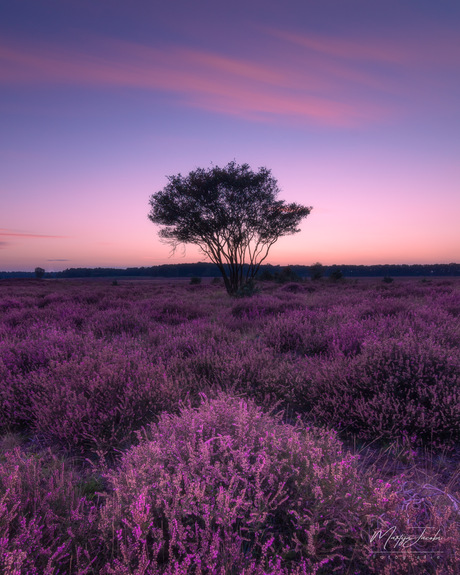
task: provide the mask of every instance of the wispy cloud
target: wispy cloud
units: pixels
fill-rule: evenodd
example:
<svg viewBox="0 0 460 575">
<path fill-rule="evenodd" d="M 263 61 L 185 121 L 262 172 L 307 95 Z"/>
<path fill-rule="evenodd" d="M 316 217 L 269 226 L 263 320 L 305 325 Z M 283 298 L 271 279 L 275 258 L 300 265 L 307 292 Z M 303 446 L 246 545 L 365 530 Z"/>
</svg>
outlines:
<svg viewBox="0 0 460 575">
<path fill-rule="evenodd" d="M 428 32 L 418 31 L 403 35 L 395 33 L 379 37 L 374 34 L 371 38 L 363 32 L 361 36 L 351 38 L 311 33 L 301 33 L 269 27 L 263 28 L 267 33 L 282 40 L 306 49 L 317 54 L 334 58 L 338 60 L 348 60 L 356 63 L 363 62 L 371 62 L 375 64 L 389 64 L 404 67 L 408 66 L 433 67 L 454 67 L 460 63 L 460 44 L 458 40 L 458 31 L 432 24 Z"/>
<path fill-rule="evenodd" d="M 45 261 L 52 262 L 66 262 L 71 261 L 70 259 L 58 258 L 54 259 L 48 259 Z"/>
<path fill-rule="evenodd" d="M 401 47 L 395 46 L 386 42 L 359 40 L 342 39 L 330 36 L 322 36 L 315 34 L 300 34 L 288 31 L 271 28 L 267 28 L 268 32 L 275 37 L 304 48 L 315 53 L 343 60 L 366 61 L 385 63 L 400 64 L 407 60 L 407 49 L 401 50 Z"/>
<path fill-rule="evenodd" d="M 341 90 L 340 77 L 295 60 L 288 53 L 274 61 L 264 61 L 248 58 L 233 58 L 215 53 L 172 46 L 159 48 L 128 42 L 105 40 L 78 50 L 43 44 L 34 44 L 0 41 L 0 83 L 14 85 L 73 85 L 112 88 L 133 88 L 174 93 L 180 104 L 259 121 L 275 121 L 281 118 L 303 120 L 342 126 L 379 120 L 390 112 L 390 107 L 365 101 L 362 97 L 351 96 Z"/>
<path fill-rule="evenodd" d="M 19 232 L 7 229 L 0 229 L 0 237 L 23 238 L 50 238 L 59 239 L 68 238 L 68 236 L 54 235 L 31 233 Z M 5 243 L 7 242 L 2 242 Z"/>
<path fill-rule="evenodd" d="M 298 120 L 338 126 L 347 126 L 380 121 L 396 113 L 399 103 L 387 97 L 400 91 L 400 73 L 405 67 L 439 61 L 452 43 L 453 61 L 460 62 L 459 49 L 453 45 L 450 36 L 441 40 L 435 50 L 419 50 L 423 43 L 416 39 L 399 40 L 362 38 L 354 39 L 338 38 L 315 34 L 302 34 L 269 28 L 258 30 L 267 45 L 266 57 L 232 57 L 214 52 L 170 45 L 160 47 L 106 38 L 90 38 L 78 48 L 41 43 L 19 42 L 13 39 L 0 40 L 0 83 L 12 85 L 72 85 L 109 88 L 131 88 L 172 93 L 179 104 L 258 121 Z M 387 70 L 396 70 L 396 78 Z"/>
<path fill-rule="evenodd" d="M 225 57 L 217 54 L 171 46 L 166 46 L 162 49 L 124 41 L 107 39 L 93 42 L 85 50 L 66 48 L 45 43 L 27 44 L 14 42 L 0 41 L 0 82 L 5 83 L 29 84 L 64 83 L 103 86 L 118 86 L 173 90 L 211 91 L 218 93 L 223 91 L 217 85 L 215 74 L 228 80 L 235 79 L 275 84 L 280 81 L 280 74 L 270 68 L 242 60 Z"/>
</svg>

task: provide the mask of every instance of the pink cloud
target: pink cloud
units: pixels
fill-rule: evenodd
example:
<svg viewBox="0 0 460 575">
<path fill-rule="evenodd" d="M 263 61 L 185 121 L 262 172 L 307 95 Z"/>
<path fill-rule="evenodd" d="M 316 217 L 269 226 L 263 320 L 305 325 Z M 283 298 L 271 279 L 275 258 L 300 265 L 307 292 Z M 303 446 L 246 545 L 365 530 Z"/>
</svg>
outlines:
<svg viewBox="0 0 460 575">
<path fill-rule="evenodd" d="M 32 238 L 50 238 L 59 239 L 66 238 L 69 236 L 52 235 L 38 234 L 30 233 L 16 232 L 11 230 L 5 229 L 0 229 L 0 237 L 9 237 Z"/>
<path fill-rule="evenodd" d="M 299 96 L 287 94 L 283 95 L 264 93 L 235 91 L 234 93 L 230 92 L 218 99 L 201 95 L 194 103 L 197 107 L 216 112 L 229 114 L 255 121 L 273 122 L 281 115 L 288 120 L 295 121 L 299 118 L 307 118 L 314 122 L 334 126 L 351 126 L 363 123 L 370 120 L 382 119 L 390 113 L 370 104 L 355 105 L 326 99 L 306 96 Z"/>
<path fill-rule="evenodd" d="M 341 49 L 341 45 L 330 45 L 327 40 L 319 38 L 308 40 L 306 47 L 314 46 L 315 55 L 299 60 L 297 52 L 292 53 L 292 38 L 288 35 L 285 50 L 270 62 L 230 57 L 214 53 L 177 47 L 160 48 L 108 39 L 86 42 L 84 49 L 71 49 L 58 46 L 0 41 L 0 82 L 15 85 L 67 84 L 100 87 L 127 87 L 175 93 L 183 104 L 220 113 L 233 115 L 257 121 L 272 122 L 281 119 L 314 122 L 340 126 L 346 126 L 379 121 L 395 111 L 381 98 L 367 98 L 362 92 L 363 85 L 372 90 L 390 90 L 388 80 L 383 80 L 370 73 L 332 61 L 325 62 L 316 52 L 332 55 Z M 346 49 L 350 58 L 358 52 L 358 47 L 350 44 Z"/>
<path fill-rule="evenodd" d="M 380 37 L 363 35 L 356 38 L 337 37 L 310 33 L 299 33 L 267 27 L 262 28 L 267 33 L 281 40 L 306 49 L 311 54 L 315 53 L 319 56 L 332 58 L 342 62 L 348 60 L 355 64 L 370 62 L 376 64 L 387 64 L 400 67 L 433 68 L 454 68 L 460 64 L 460 44 L 458 40 L 458 31 L 431 23 L 429 29 L 404 30 L 403 34 L 397 30 Z"/>
<path fill-rule="evenodd" d="M 271 28 L 266 30 L 274 36 L 322 55 L 331 56 L 335 58 L 345 59 L 349 59 L 357 61 L 369 61 L 385 63 L 402 63 L 408 61 L 408 54 L 407 49 L 401 49 L 401 46 L 396 46 L 392 43 L 373 40 L 370 41 L 365 39 L 357 40 L 342 39 L 330 36 L 321 36 L 314 34 L 300 34 Z"/>
<path fill-rule="evenodd" d="M 92 51 L 85 51 L 66 49 L 44 44 L 27 46 L 4 42 L 0 44 L 1 83 L 70 83 L 75 84 L 129 86 L 141 88 L 159 88 L 177 90 L 185 88 L 193 91 L 210 90 L 215 82 L 215 75 L 223 76 L 228 79 L 247 79 L 257 82 L 276 84 L 282 79 L 281 73 L 258 64 L 195 50 L 173 47 L 160 49 L 122 41 L 107 40 L 94 45 Z"/>
</svg>

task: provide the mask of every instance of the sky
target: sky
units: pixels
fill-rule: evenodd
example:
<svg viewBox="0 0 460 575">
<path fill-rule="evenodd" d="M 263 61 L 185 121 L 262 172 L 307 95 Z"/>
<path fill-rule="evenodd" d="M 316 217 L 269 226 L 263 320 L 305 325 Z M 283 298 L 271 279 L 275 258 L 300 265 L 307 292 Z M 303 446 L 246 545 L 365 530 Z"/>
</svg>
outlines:
<svg viewBox="0 0 460 575">
<path fill-rule="evenodd" d="M 279 199 L 314 207 L 297 234 L 280 238 L 265 261 L 274 265 L 424 263 L 460 262 L 460 2 L 456 0 L 191 0 L 0 0 L 0 271 L 30 271 L 39 266 L 50 272 L 73 267 L 127 267 L 205 261 L 198 248 L 190 245 L 172 255 L 169 247 L 158 239 L 159 228 L 148 220 L 149 198 L 168 183 L 167 176 L 236 161 L 270 169 L 281 189 Z"/>
</svg>

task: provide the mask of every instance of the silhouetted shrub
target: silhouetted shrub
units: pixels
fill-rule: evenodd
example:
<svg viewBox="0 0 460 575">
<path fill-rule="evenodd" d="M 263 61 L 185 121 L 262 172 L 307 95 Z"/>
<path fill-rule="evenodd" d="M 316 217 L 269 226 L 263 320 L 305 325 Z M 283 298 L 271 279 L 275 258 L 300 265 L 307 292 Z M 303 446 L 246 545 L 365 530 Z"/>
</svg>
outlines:
<svg viewBox="0 0 460 575">
<path fill-rule="evenodd" d="M 249 281 L 242 285 L 235 293 L 235 297 L 240 298 L 242 298 L 251 297 L 260 292 L 260 290 L 257 286 L 254 280 L 249 280 Z"/>
<path fill-rule="evenodd" d="M 197 285 L 201 284 L 202 280 L 202 278 L 200 277 L 191 277 L 190 282 L 191 285 Z"/>
<path fill-rule="evenodd" d="M 44 277 L 45 271 L 44 269 L 40 267 L 36 267 L 35 270 L 35 276 L 37 279 L 41 279 Z"/>
<path fill-rule="evenodd" d="M 292 282 L 296 282 L 301 280 L 300 276 L 293 270 L 291 266 L 286 266 L 281 269 L 281 272 L 276 272 L 274 278 L 277 282 L 281 283 Z"/>
<path fill-rule="evenodd" d="M 258 279 L 260 279 L 262 281 L 272 281 L 276 278 L 275 277 L 268 269 L 264 269 L 263 271 L 258 274 Z"/>
<path fill-rule="evenodd" d="M 316 263 L 310 266 L 310 275 L 312 280 L 320 280 L 324 275 L 324 269 L 323 265 L 319 262 Z"/>
<path fill-rule="evenodd" d="M 335 271 L 331 272 L 330 276 L 329 276 L 331 281 L 336 282 L 342 279 L 343 279 L 343 275 L 341 271 L 342 270 L 333 270 Z"/>
</svg>

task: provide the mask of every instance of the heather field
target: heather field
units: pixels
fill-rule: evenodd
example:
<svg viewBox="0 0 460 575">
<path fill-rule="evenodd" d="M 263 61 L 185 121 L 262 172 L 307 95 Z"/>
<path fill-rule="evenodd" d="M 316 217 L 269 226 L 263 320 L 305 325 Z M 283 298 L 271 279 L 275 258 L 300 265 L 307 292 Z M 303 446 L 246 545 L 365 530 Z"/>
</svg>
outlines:
<svg viewBox="0 0 460 575">
<path fill-rule="evenodd" d="M 279 284 L 266 281 L 252 298 L 229 298 L 220 282 L 160 281 L 0 280 L 0 573 L 7 575 L 211 575 L 316 574 L 453 575 L 460 571 L 459 507 L 460 363 L 460 279 L 398 280 L 388 284 L 378 279 L 334 282 L 326 280 Z"/>
</svg>

